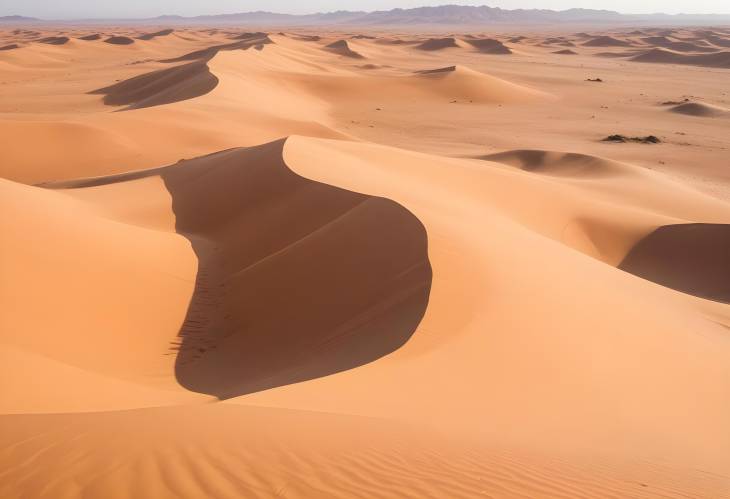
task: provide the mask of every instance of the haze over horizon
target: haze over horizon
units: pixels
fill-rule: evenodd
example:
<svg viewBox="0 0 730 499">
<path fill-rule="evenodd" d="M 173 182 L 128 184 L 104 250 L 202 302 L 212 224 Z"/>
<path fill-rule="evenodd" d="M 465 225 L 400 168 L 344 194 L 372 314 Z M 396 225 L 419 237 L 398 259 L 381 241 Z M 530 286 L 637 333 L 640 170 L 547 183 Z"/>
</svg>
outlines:
<svg viewBox="0 0 730 499">
<path fill-rule="evenodd" d="M 166 15 L 196 16 L 258 11 L 263 11 L 292 14 L 304 14 L 342 10 L 361 11 L 370 11 L 445 5 L 463 5 L 499 7 L 505 9 L 539 9 L 562 10 L 574 8 L 611 10 L 627 14 L 676 13 L 699 14 L 730 14 L 730 4 L 724 0 L 677 0 L 670 3 L 663 0 L 647 0 L 639 4 L 629 0 L 590 0 L 577 3 L 573 0 L 493 0 L 489 2 L 480 2 L 456 0 L 312 0 L 306 3 L 289 0 L 220 0 L 214 3 L 197 0 L 131 0 L 121 3 L 100 3 L 93 0 L 70 0 L 66 2 L 49 4 L 48 0 L 6 0 L 0 8 L 0 16 L 20 15 L 45 19 L 120 18 L 141 18 Z"/>
</svg>

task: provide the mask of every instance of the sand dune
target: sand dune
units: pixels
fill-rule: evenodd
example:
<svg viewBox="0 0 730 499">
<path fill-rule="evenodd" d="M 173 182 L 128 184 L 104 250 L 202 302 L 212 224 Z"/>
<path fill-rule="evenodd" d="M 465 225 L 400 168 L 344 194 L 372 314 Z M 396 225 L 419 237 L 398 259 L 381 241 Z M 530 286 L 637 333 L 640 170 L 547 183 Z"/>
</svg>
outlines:
<svg viewBox="0 0 730 499">
<path fill-rule="evenodd" d="M 730 110 L 721 107 L 699 102 L 686 102 L 670 107 L 669 110 L 674 113 L 700 117 L 713 117 L 730 116 Z"/>
<path fill-rule="evenodd" d="M 697 66 L 725 68 L 730 68 L 730 52 L 721 52 L 710 54 L 695 55 L 678 53 L 662 49 L 654 49 L 650 51 L 633 57 L 632 60 L 639 62 L 654 63 L 692 65 Z"/>
<path fill-rule="evenodd" d="M 471 39 L 466 42 L 481 51 L 479 52 L 490 54 L 510 54 L 513 52 L 501 42 L 497 40 L 493 39 Z"/>
<path fill-rule="evenodd" d="M 101 40 L 120 35 L 136 41 L 132 48 L 77 41 L 91 29 L 66 25 L 63 32 L 40 26 L 37 33 L 1 31 L 0 43 L 24 47 L 0 52 L 0 235 L 0 474 L 0 496 L 139 498 L 196 497 L 676 497 L 729 498 L 730 458 L 729 266 L 730 184 L 727 168 L 728 133 L 725 119 L 699 119 L 728 107 L 723 67 L 701 70 L 597 58 L 552 56 L 555 47 L 586 40 L 662 36 L 699 46 L 723 30 L 644 28 L 630 36 L 626 27 L 592 35 L 530 29 L 529 39 L 509 34 L 417 34 L 415 29 L 353 32 L 300 27 L 297 35 L 244 32 L 242 28 L 155 30 L 164 28 L 95 26 Z M 600 139 L 613 133 L 661 136 L 662 145 L 608 144 Z M 479 49 L 514 39 L 522 44 L 510 57 L 485 57 Z M 28 42 L 62 34 L 74 39 L 62 46 Z M 684 59 L 722 55 L 662 51 Z M 342 47 L 368 57 L 364 62 L 341 56 Z M 430 42 L 435 50 L 412 50 Z M 605 84 L 584 83 L 600 75 Z"/>
<path fill-rule="evenodd" d="M 621 40 L 611 36 L 600 36 L 592 39 L 588 41 L 583 43 L 584 46 L 593 47 L 627 47 L 633 45 L 625 40 Z"/>
<path fill-rule="evenodd" d="M 0 47 L 0 51 L 12 50 L 15 49 L 19 48 L 19 45 L 17 44 L 9 44 Z"/>
<path fill-rule="evenodd" d="M 63 36 L 55 36 L 53 37 L 48 37 L 38 40 L 38 43 L 53 45 L 63 45 L 69 42 L 70 38 Z"/>
<path fill-rule="evenodd" d="M 714 52 L 718 50 L 711 47 L 706 47 L 698 44 L 687 42 L 671 40 L 666 37 L 647 37 L 641 39 L 646 43 L 653 46 L 666 48 L 678 52 Z"/>
<path fill-rule="evenodd" d="M 563 49 L 565 50 L 561 50 L 553 52 L 553 53 L 563 55 L 577 55 L 578 53 L 572 50 L 568 49 Z"/>
<path fill-rule="evenodd" d="M 117 176 L 55 184 L 64 188 L 100 187 L 159 175 L 171 195 L 177 232 L 189 239 L 199 261 L 195 290 L 175 348 L 177 380 L 186 388 L 224 398 L 322 376 L 368 363 L 400 347 L 412 334 L 426 309 L 431 277 L 425 230 L 416 218 L 392 201 L 361 195 L 303 179 L 292 173 L 282 161 L 283 140 L 256 148 L 230 151 L 180 163 L 168 168 Z M 317 308 L 298 300 L 305 295 L 316 297 Z M 384 218 L 391 222 L 385 228 L 377 223 Z M 303 260 L 310 262 L 304 267 L 297 263 Z M 330 307 L 336 302 L 336 314 Z"/>
<path fill-rule="evenodd" d="M 364 57 L 356 51 L 352 50 L 346 40 L 339 40 L 328 44 L 325 48 L 329 51 L 342 56 L 358 59 L 363 59 Z"/>
<path fill-rule="evenodd" d="M 164 29 L 156 32 L 148 33 L 139 36 L 138 39 L 143 40 L 151 40 L 157 37 L 160 37 L 167 36 L 173 33 L 175 31 L 172 29 Z"/>
<path fill-rule="evenodd" d="M 459 47 L 456 39 L 451 37 L 446 38 L 433 38 L 425 41 L 415 46 L 417 49 L 427 51 L 436 51 L 445 49 L 450 48 L 454 48 Z"/>
<path fill-rule="evenodd" d="M 94 33 L 96 34 L 91 34 L 79 37 L 80 40 L 89 41 L 93 41 L 98 40 L 102 38 L 102 34 Z"/>
<path fill-rule="evenodd" d="M 104 40 L 105 43 L 116 45 L 130 45 L 135 43 L 134 39 L 124 36 L 113 36 Z"/>
<path fill-rule="evenodd" d="M 184 64 L 167 69 L 163 69 L 139 76 L 96 90 L 90 93 L 104 95 L 104 104 L 117 106 L 125 105 L 127 110 L 156 106 L 198 97 L 212 91 L 218 84 L 218 78 L 211 73 L 206 63 L 201 61 Z"/>
</svg>

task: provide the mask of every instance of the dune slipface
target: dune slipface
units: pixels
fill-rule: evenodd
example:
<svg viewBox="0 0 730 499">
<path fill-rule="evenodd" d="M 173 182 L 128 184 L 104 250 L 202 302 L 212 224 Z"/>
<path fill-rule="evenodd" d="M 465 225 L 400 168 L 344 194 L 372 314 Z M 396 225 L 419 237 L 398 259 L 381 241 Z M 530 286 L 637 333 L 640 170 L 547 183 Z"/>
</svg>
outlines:
<svg viewBox="0 0 730 499">
<path fill-rule="evenodd" d="M 125 36 L 112 36 L 103 41 L 107 43 L 115 45 L 130 45 L 136 42 L 133 39 Z"/>
<path fill-rule="evenodd" d="M 494 39 L 470 39 L 466 41 L 468 43 L 483 53 L 490 54 L 511 54 L 512 50 L 499 41 Z"/>
<path fill-rule="evenodd" d="M 619 266 L 621 269 L 653 282 L 696 296 L 726 303 L 730 301 L 730 224 L 678 224 L 660 227 L 640 241 L 631 250 Z"/>
<path fill-rule="evenodd" d="M 164 29 L 156 32 L 148 33 L 139 36 L 138 39 L 143 40 L 151 40 L 157 37 L 162 37 L 167 36 L 173 33 L 175 31 L 172 29 Z"/>
<path fill-rule="evenodd" d="M 458 48 L 458 45 L 455 38 L 450 37 L 446 38 L 433 38 L 423 42 L 416 46 L 417 49 L 427 51 L 433 51 L 442 50 L 448 48 Z"/>
<path fill-rule="evenodd" d="M 53 37 L 49 37 L 43 38 L 37 41 L 40 43 L 52 45 L 63 45 L 67 43 L 70 39 L 68 37 L 62 36 L 57 36 Z"/>
<path fill-rule="evenodd" d="M 428 300 L 431 278 L 425 230 L 420 222 L 400 205 L 385 199 L 355 193 L 302 178 L 287 169 L 282 158 L 283 140 L 263 146 L 220 153 L 179 164 L 161 174 L 173 198 L 177 232 L 190 239 L 200 263 L 194 295 L 181 334 L 175 373 L 180 383 L 188 389 L 226 398 L 331 374 L 370 362 L 397 349 L 408 340 L 423 316 Z"/>
<path fill-rule="evenodd" d="M 205 94 L 216 88 L 219 79 L 211 73 L 206 63 L 201 60 L 186 64 L 141 75 L 92 92 L 90 93 L 104 95 L 104 103 L 108 105 L 126 105 L 128 109 L 135 109 L 156 106 L 194 98 Z"/>
<path fill-rule="evenodd" d="M 358 59 L 364 58 L 361 54 L 351 49 L 349 45 L 346 40 L 339 40 L 327 45 L 325 48 L 331 52 L 347 57 Z"/>
</svg>

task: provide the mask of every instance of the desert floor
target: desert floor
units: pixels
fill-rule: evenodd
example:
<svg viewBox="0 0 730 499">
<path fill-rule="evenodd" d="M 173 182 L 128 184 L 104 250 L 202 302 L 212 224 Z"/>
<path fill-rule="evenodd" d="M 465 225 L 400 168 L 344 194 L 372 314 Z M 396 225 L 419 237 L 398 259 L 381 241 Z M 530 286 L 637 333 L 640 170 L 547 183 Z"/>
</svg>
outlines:
<svg viewBox="0 0 730 499">
<path fill-rule="evenodd" d="M 317 497 L 730 498 L 730 28 L 638 28 L 582 32 L 511 29 L 502 33 L 346 32 L 294 29 L 266 33 L 230 28 L 36 28 L 0 30 L 0 498 Z"/>
</svg>

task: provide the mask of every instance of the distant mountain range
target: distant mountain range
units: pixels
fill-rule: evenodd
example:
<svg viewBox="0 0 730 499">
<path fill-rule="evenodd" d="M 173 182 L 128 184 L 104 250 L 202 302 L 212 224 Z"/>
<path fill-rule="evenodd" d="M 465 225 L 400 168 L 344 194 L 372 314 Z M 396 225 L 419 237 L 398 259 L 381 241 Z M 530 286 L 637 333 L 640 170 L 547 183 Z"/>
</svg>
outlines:
<svg viewBox="0 0 730 499">
<path fill-rule="evenodd" d="M 441 6 L 368 12 L 341 11 L 303 15 L 282 14 L 261 11 L 233 14 L 209 15 L 189 17 L 169 15 L 143 19 L 89 19 L 54 21 L 20 16 L 0 17 L 0 25 L 49 24 L 144 24 L 167 25 L 241 25 L 264 26 L 380 26 L 435 25 L 538 24 L 563 23 L 629 24 L 642 23 L 667 24 L 707 24 L 730 23 L 730 14 L 622 14 L 615 11 L 583 9 L 578 8 L 560 11 L 536 9 L 519 9 L 511 10 L 485 6 L 467 6 L 445 5 Z"/>
</svg>

